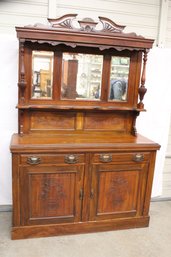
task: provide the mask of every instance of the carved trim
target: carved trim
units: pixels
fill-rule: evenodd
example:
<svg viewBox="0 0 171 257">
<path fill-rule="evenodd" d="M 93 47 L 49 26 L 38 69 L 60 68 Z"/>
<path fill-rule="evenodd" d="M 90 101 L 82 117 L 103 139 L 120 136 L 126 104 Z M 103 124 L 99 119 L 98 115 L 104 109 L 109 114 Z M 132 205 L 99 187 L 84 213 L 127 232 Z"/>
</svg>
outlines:
<svg viewBox="0 0 171 257">
<path fill-rule="evenodd" d="M 139 116 L 139 112 L 135 111 L 137 112 L 134 112 L 134 114 L 133 121 L 131 134 L 136 137 L 137 135 L 136 122 L 137 117 Z"/>
<path fill-rule="evenodd" d="M 58 45 L 63 44 L 67 46 L 69 46 L 73 48 L 76 48 L 78 46 L 85 46 L 85 45 L 87 46 L 99 48 L 99 50 L 103 51 L 104 50 L 110 49 L 114 49 L 118 51 L 128 50 L 131 51 L 138 50 L 138 51 L 143 49 L 137 47 L 131 48 L 133 47 L 128 47 L 124 46 L 124 47 L 108 45 L 97 45 L 87 44 L 87 43 L 85 44 L 68 42 L 58 41 L 53 41 L 41 40 L 37 40 L 33 39 L 35 40 L 28 40 L 29 42 L 42 44 L 47 43 L 53 46 L 57 46 Z M 27 39 L 26 40 L 27 42 Z"/>
<path fill-rule="evenodd" d="M 77 14 L 68 14 L 66 15 L 59 17 L 61 18 L 52 19 L 48 18 L 49 23 L 50 23 L 53 28 L 61 28 L 72 29 L 74 28 L 72 23 L 75 18 L 76 18 Z"/>
<path fill-rule="evenodd" d="M 42 44 L 47 43 L 53 46 L 56 46 L 60 44 L 66 44 L 64 45 L 69 46 L 73 48 L 74 48 L 78 45 L 76 43 L 68 42 L 53 41 L 41 40 L 29 40 L 30 42 L 34 43 L 38 42 L 36 43 Z"/>
<path fill-rule="evenodd" d="M 141 85 L 138 90 L 139 96 L 140 101 L 139 102 L 137 106 L 138 106 L 138 108 L 142 109 L 144 108 L 144 104 L 143 102 L 144 96 L 147 90 L 144 85 L 145 85 L 146 77 L 146 66 L 147 60 L 148 50 L 146 49 L 144 50 L 143 61 L 143 67 L 141 79 Z"/>
<path fill-rule="evenodd" d="M 127 26 L 121 25 L 119 25 L 114 22 L 111 20 L 105 17 L 99 17 L 99 19 L 103 26 L 103 30 L 102 28 L 101 32 L 121 33 L 124 29 Z"/>
<path fill-rule="evenodd" d="M 68 14 L 56 19 L 48 19 L 49 24 L 45 25 L 37 23 L 38 24 L 25 26 L 26 29 L 31 31 L 30 32 L 34 34 L 24 40 L 34 42 L 38 42 L 40 44 L 47 43 L 53 46 L 56 46 L 60 44 L 64 44 L 73 48 L 77 46 L 82 46 L 95 47 L 101 50 L 111 49 L 115 49 L 118 51 L 126 50 L 126 49 L 131 51 L 136 50 L 142 50 L 144 44 L 144 48 L 150 48 L 154 40 L 147 40 L 143 37 L 134 33 L 123 33 L 125 26 L 116 24 L 116 23 L 109 19 L 104 17 L 99 17 L 99 20 L 97 22 L 90 18 L 85 18 L 81 20 L 76 19 L 77 14 Z M 102 38 L 106 39 L 110 38 L 110 43 L 98 45 L 94 43 L 96 36 Z M 50 37 L 43 40 L 43 34 L 41 38 L 39 35 L 37 40 L 34 33 L 38 30 L 39 33 L 47 33 Z M 80 40 L 75 37 L 80 36 L 85 36 L 86 33 L 88 38 L 89 34 L 93 39 L 89 41 Z M 17 28 L 17 33 L 23 33 L 22 28 Z M 116 37 L 117 43 L 113 45 L 113 41 L 111 39 Z M 64 40 L 60 40 L 62 32 L 65 36 Z M 135 39 L 139 40 L 136 45 L 132 44 Z M 69 42 L 72 41 L 72 34 L 77 42 Z M 61 35 L 58 39 L 58 32 Z M 18 34 L 19 39 L 21 34 Z M 126 45 L 124 41 L 127 41 Z M 56 35 L 56 37 L 53 36 Z"/>
<path fill-rule="evenodd" d="M 26 85 L 25 76 L 25 72 L 24 57 L 24 42 L 25 42 L 24 40 L 20 40 L 20 70 L 18 86 L 20 91 L 20 96 L 21 102 L 24 102 L 25 100 L 25 95 L 24 97 L 25 93 Z"/>
<path fill-rule="evenodd" d="M 22 136 L 24 133 L 23 129 L 24 125 L 23 126 L 24 122 L 24 110 L 19 110 L 19 126 L 18 131 L 19 129 L 18 133 Z"/>
<path fill-rule="evenodd" d="M 97 32 L 120 33 L 124 30 L 125 26 L 116 24 L 116 23 L 109 19 L 104 17 L 98 17 L 100 22 L 102 25 L 102 29 L 98 30 L 96 28 L 99 22 L 95 22 L 93 19 L 89 18 L 85 18 L 82 20 L 76 22 L 79 24 L 79 28 L 78 28 L 73 24 L 73 20 L 76 19 L 77 14 L 68 14 L 56 19 L 50 19 L 48 18 L 49 23 L 50 23 L 52 28 L 58 28 L 67 29 L 71 30 L 71 29 L 88 32 Z"/>
<path fill-rule="evenodd" d="M 121 33 L 126 26 L 116 24 L 116 23 L 109 19 L 104 17 L 98 17 L 103 27 L 101 30 L 96 30 L 95 27 L 97 26 L 98 22 L 95 22 L 93 19 L 89 18 L 84 18 L 83 20 L 79 21 L 78 22 L 80 26 L 79 30 L 88 32 L 93 31 L 117 33 L 117 32 Z M 77 14 L 68 14 L 56 19 L 48 19 L 49 22 L 53 28 L 59 28 L 76 29 L 73 24 L 73 20 L 76 19 Z"/>
<path fill-rule="evenodd" d="M 95 31 L 95 28 L 98 23 L 93 20 L 94 19 L 89 18 L 85 18 L 81 21 L 78 21 L 78 22 L 80 26 L 80 30 L 83 31 L 89 32 L 94 31 Z"/>
</svg>

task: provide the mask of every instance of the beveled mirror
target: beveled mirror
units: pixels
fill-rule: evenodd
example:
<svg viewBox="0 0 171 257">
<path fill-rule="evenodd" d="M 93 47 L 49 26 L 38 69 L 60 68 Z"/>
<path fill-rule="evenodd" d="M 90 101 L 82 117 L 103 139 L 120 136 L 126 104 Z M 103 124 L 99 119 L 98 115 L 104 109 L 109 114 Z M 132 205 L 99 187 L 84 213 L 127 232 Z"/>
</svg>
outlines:
<svg viewBox="0 0 171 257">
<path fill-rule="evenodd" d="M 50 51 L 32 51 L 32 87 L 31 98 L 34 99 L 52 99 L 52 95 L 53 87 L 52 88 L 53 82 L 53 67 L 54 57 L 54 53 Z"/>
<path fill-rule="evenodd" d="M 100 100 L 101 92 L 102 71 L 103 63 L 103 56 L 101 55 L 90 54 L 78 53 L 63 53 L 62 66 L 62 78 L 61 95 L 61 99 L 65 99 L 86 100 Z"/>
<path fill-rule="evenodd" d="M 129 57 L 124 57 L 112 56 L 111 60 L 110 75 L 110 84 L 109 97 L 109 101 L 126 101 L 127 99 L 128 80 L 129 75 L 130 59 Z"/>
</svg>

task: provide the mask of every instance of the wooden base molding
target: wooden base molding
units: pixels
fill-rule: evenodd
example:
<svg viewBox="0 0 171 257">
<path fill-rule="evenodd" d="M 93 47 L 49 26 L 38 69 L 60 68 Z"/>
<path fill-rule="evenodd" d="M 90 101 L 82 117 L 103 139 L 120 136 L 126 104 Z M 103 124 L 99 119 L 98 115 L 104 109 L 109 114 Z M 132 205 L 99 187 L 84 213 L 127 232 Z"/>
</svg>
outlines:
<svg viewBox="0 0 171 257">
<path fill-rule="evenodd" d="M 126 229 L 139 228 L 148 227 L 149 223 L 149 216 L 145 217 L 133 218 L 123 219 L 111 220 L 91 222 L 86 222 L 63 224 L 40 225 L 28 226 L 12 227 L 12 239 L 20 239 L 33 238 L 40 237 L 59 236 L 64 235 L 75 234 L 99 232 L 109 231 L 122 229 Z"/>
</svg>

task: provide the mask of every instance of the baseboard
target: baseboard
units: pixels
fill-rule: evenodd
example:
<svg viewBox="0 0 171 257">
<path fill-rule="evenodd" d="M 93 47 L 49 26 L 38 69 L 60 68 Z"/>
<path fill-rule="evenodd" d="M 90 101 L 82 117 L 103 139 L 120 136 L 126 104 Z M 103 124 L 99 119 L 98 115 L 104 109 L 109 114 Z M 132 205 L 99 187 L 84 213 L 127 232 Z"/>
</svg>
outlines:
<svg viewBox="0 0 171 257">
<path fill-rule="evenodd" d="M 165 197 L 159 196 L 161 197 L 157 197 L 151 198 L 151 202 L 155 202 L 166 201 L 171 201 L 171 197 Z"/>
<path fill-rule="evenodd" d="M 11 212 L 12 210 L 12 205 L 0 205 L 0 212 Z"/>
</svg>

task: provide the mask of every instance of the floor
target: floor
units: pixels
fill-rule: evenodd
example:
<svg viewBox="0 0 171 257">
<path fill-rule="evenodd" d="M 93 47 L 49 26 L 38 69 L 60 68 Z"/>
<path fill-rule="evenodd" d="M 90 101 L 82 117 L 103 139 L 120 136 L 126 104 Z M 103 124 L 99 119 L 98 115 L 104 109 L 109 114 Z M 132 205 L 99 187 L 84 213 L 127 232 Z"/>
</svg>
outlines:
<svg viewBox="0 0 171 257">
<path fill-rule="evenodd" d="M 149 228 L 134 229 L 99 233 L 85 234 L 81 235 L 65 236 L 47 238 L 16 240 L 11 240 L 10 236 L 11 216 L 11 212 L 0 212 L 0 257 L 171 257 L 171 201 L 164 201 L 162 202 L 152 202 L 150 211 L 151 219 Z"/>
</svg>

